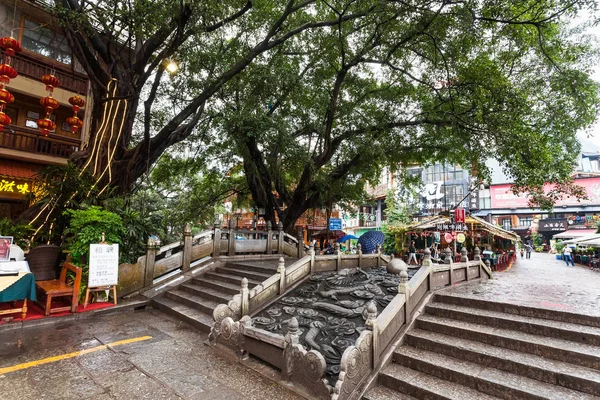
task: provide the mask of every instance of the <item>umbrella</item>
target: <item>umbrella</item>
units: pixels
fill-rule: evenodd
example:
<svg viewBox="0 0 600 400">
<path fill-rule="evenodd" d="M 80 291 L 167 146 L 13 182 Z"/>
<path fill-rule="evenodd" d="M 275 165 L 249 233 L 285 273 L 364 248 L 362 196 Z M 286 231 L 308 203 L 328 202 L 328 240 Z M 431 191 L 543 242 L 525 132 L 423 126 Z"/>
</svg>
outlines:
<svg viewBox="0 0 600 400">
<path fill-rule="evenodd" d="M 335 239 L 343 236 L 347 234 L 343 231 L 333 231 L 329 230 L 329 235 L 326 229 L 317 232 L 312 235 L 313 238 L 321 238 L 325 239 L 329 236 L 330 239 Z"/>
<path fill-rule="evenodd" d="M 358 239 L 358 243 L 362 246 L 362 250 L 363 254 L 367 254 L 374 253 L 378 244 L 380 245 L 384 243 L 385 236 L 383 232 L 379 231 L 367 231 Z"/>
<path fill-rule="evenodd" d="M 345 235 L 336 240 L 336 242 L 340 243 L 345 242 L 349 240 L 355 239 L 359 239 L 358 238 L 352 235 Z"/>
</svg>

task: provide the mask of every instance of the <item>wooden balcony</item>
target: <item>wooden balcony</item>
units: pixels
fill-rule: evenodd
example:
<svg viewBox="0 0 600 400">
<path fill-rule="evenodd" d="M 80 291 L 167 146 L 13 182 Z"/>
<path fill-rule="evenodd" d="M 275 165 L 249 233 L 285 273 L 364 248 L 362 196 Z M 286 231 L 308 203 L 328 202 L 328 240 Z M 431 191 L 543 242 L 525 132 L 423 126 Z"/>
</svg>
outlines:
<svg viewBox="0 0 600 400">
<path fill-rule="evenodd" d="M 11 65 L 17 70 L 18 74 L 39 81 L 43 75 L 48 74 L 53 68 L 56 77 L 60 80 L 60 87 L 66 90 L 85 95 L 87 90 L 88 79 L 86 75 L 74 71 L 72 67 L 43 57 L 31 52 L 25 50 L 11 58 Z"/>
<path fill-rule="evenodd" d="M 23 151 L 31 154 L 31 158 L 35 160 L 35 154 L 51 156 L 63 158 L 69 158 L 73 152 L 78 151 L 80 146 L 80 141 L 75 139 L 68 138 L 50 134 L 48 137 L 41 136 L 40 132 L 33 129 L 11 125 L 5 127 L 0 134 L 0 147 L 15 150 Z"/>
</svg>

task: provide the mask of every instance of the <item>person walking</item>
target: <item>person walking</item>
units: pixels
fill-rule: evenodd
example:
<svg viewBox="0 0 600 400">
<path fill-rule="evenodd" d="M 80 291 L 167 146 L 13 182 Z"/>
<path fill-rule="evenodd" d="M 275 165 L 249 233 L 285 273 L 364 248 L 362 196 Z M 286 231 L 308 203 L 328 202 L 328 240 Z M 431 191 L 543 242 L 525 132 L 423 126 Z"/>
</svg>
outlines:
<svg viewBox="0 0 600 400">
<path fill-rule="evenodd" d="M 526 259 L 530 259 L 531 258 L 531 254 L 532 250 L 533 250 L 531 245 L 527 244 L 525 247 L 526 255 Z"/>
<path fill-rule="evenodd" d="M 419 265 L 416 256 L 416 251 L 415 242 L 413 241 L 411 241 L 411 243 L 409 247 L 409 254 L 408 265 L 411 265 L 411 261 L 414 259 L 416 265 Z"/>
<path fill-rule="evenodd" d="M 563 254 L 567 267 L 569 264 L 570 261 L 573 267 L 574 266 L 574 262 L 573 262 L 571 254 L 572 254 L 572 250 L 568 245 L 564 247 Z"/>
</svg>

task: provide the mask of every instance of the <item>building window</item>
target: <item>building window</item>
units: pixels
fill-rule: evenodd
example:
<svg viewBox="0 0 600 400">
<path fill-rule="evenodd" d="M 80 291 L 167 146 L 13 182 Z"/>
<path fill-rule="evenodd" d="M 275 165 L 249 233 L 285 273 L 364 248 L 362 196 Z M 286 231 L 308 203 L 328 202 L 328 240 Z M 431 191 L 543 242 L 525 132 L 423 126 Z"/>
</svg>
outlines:
<svg viewBox="0 0 600 400">
<path fill-rule="evenodd" d="M 510 218 L 506 218 L 502 219 L 502 226 L 504 230 L 511 230 L 512 227 L 511 220 Z"/>
<path fill-rule="evenodd" d="M 37 121 L 39 118 L 40 120 L 40 114 L 37 112 L 33 111 L 29 111 L 28 110 L 26 119 L 25 126 L 31 128 L 36 129 L 38 128 Z"/>
<path fill-rule="evenodd" d="M 520 217 L 519 220 L 519 226 L 524 227 L 526 227 L 531 226 L 532 222 L 532 217 Z"/>
<path fill-rule="evenodd" d="M 53 59 L 65 64 L 71 65 L 72 60 L 72 53 L 65 36 L 46 28 L 38 23 L 25 19 L 22 40 L 22 44 L 23 48 Z"/>
</svg>

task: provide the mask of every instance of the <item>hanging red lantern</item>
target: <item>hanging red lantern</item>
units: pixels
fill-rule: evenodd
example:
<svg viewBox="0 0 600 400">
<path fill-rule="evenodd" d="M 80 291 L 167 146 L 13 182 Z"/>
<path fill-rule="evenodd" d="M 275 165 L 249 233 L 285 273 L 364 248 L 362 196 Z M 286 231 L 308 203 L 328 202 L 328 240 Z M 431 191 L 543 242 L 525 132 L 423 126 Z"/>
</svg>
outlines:
<svg viewBox="0 0 600 400">
<path fill-rule="evenodd" d="M 46 118 L 38 120 L 37 122 L 38 126 L 41 130 L 43 136 L 48 136 L 50 132 L 56 129 L 56 124 L 51 120 L 47 117 Z"/>
<path fill-rule="evenodd" d="M 46 86 L 46 91 L 53 92 L 54 88 L 56 88 L 60 87 L 60 83 L 59 79 L 55 76 L 51 74 L 47 74 L 42 76 L 41 80 Z"/>
<path fill-rule="evenodd" d="M 41 99 L 40 98 L 40 103 L 44 108 L 48 114 L 59 107 L 59 104 L 57 100 L 50 96 L 49 96 Z"/>
<path fill-rule="evenodd" d="M 76 112 L 85 105 L 85 102 L 83 98 L 82 98 L 78 95 L 71 97 L 68 100 L 71 105 L 75 107 L 75 106 L 79 108 L 78 109 Z"/>
<path fill-rule="evenodd" d="M 66 119 L 67 124 L 72 127 L 71 128 L 71 132 L 75 133 L 82 127 L 83 123 L 83 121 L 79 118 L 77 116 L 73 116 Z"/>
<path fill-rule="evenodd" d="M 0 47 L 2 47 L 7 55 L 10 56 L 14 56 L 15 54 L 16 53 L 21 51 L 22 49 L 20 44 L 15 38 L 11 37 L 2 37 L 4 38 L 0 38 Z"/>
<path fill-rule="evenodd" d="M 0 130 L 1 132 L 3 128 L 6 124 L 7 125 L 11 124 L 11 118 L 3 112 L 0 111 Z"/>
<path fill-rule="evenodd" d="M 9 104 L 14 102 L 14 96 L 7 90 L 3 88 L 1 89 L 0 90 L 0 105 L 2 105 Z"/>
<path fill-rule="evenodd" d="M 0 82 L 4 84 L 6 84 L 10 83 L 10 79 L 13 79 L 17 77 L 17 72 L 13 67 L 8 64 L 1 64 L 0 67 Z"/>
</svg>

